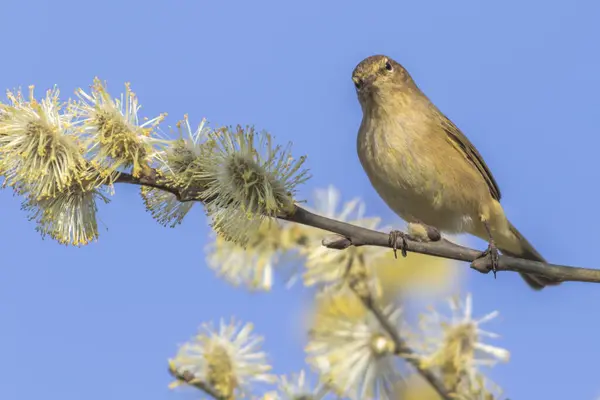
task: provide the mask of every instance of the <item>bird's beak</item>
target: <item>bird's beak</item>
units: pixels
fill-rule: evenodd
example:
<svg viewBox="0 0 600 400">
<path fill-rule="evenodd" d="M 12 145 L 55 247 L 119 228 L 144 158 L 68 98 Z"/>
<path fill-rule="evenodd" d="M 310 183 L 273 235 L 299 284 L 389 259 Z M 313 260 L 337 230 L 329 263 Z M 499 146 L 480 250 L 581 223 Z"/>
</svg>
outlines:
<svg viewBox="0 0 600 400">
<path fill-rule="evenodd" d="M 365 90 L 370 87 L 373 82 L 374 82 L 375 78 L 374 76 L 369 76 L 365 78 L 353 77 L 352 79 L 354 82 L 355 86 L 359 92 Z"/>
</svg>

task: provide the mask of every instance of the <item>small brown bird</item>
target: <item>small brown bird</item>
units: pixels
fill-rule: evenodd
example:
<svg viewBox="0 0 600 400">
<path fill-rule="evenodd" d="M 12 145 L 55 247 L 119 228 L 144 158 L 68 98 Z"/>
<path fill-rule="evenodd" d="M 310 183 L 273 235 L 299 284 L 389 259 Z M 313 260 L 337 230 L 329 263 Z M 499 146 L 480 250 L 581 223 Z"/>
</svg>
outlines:
<svg viewBox="0 0 600 400">
<path fill-rule="evenodd" d="M 493 268 L 497 265 L 498 249 L 505 254 L 526 259 L 545 262 L 545 260 L 508 220 L 500 203 L 501 196 L 498 185 L 479 152 L 467 138 L 427 97 L 417 86 L 405 68 L 392 59 L 383 55 L 367 57 L 357 65 L 352 75 L 363 114 L 357 140 L 357 148 L 360 161 L 374 188 L 391 209 L 407 222 L 410 236 L 419 240 L 439 240 L 441 231 L 452 233 L 469 233 L 490 242 L 488 248 L 481 256 L 491 254 Z M 521 274 L 527 283 L 535 290 L 560 283 L 543 276 Z M 395 231 L 389 235 L 395 244 L 399 232 Z"/>
</svg>

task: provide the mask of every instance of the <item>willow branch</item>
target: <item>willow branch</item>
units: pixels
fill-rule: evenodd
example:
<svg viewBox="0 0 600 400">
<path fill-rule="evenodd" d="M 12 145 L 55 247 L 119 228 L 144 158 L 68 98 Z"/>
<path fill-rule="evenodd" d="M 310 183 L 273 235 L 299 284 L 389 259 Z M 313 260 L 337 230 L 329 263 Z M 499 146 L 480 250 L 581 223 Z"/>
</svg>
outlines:
<svg viewBox="0 0 600 400">
<path fill-rule="evenodd" d="M 327 247 L 342 249 L 346 247 L 368 245 L 391 248 L 389 241 L 389 234 L 357 226 L 318 215 L 297 206 L 293 214 L 281 216 L 282 219 L 322 229 L 340 235 L 342 240 L 332 241 Z M 500 255 L 497 271 L 510 271 L 542 275 L 558 281 L 571 281 L 600 283 L 600 270 L 553 264 Z M 478 250 L 456 244 L 444 239 L 433 242 L 422 242 L 411 240 L 407 238 L 405 247 L 407 251 L 461 261 L 470 263 L 472 268 L 482 273 L 488 273 L 492 270 L 491 259 L 487 258 L 479 258 L 482 252 Z M 397 243 L 399 249 L 402 243 Z"/>
<path fill-rule="evenodd" d="M 343 249 L 352 246 L 362 246 L 366 245 L 391 248 L 389 241 L 389 234 L 361 227 L 315 214 L 299 206 L 296 206 L 292 213 L 279 215 L 279 219 L 317 228 L 334 233 L 340 236 L 336 241 L 324 241 L 324 245 L 331 248 Z M 600 270 L 545 263 L 501 255 L 498 262 L 497 271 L 511 271 L 531 274 L 542 275 L 557 281 L 571 281 L 600 283 Z M 492 269 L 490 257 L 480 258 L 481 251 L 456 244 L 444 239 L 433 242 L 420 242 L 407 238 L 404 247 L 406 251 L 418 253 L 466 262 L 470 263 L 472 268 L 482 273 L 489 273 Z M 115 183 L 125 183 L 152 187 L 172 193 L 181 201 L 201 201 L 193 194 L 183 193 L 179 190 L 165 183 L 160 183 L 153 177 L 136 178 L 129 174 L 122 173 Z M 402 243 L 397 243 L 397 248 L 401 247 Z"/>
</svg>

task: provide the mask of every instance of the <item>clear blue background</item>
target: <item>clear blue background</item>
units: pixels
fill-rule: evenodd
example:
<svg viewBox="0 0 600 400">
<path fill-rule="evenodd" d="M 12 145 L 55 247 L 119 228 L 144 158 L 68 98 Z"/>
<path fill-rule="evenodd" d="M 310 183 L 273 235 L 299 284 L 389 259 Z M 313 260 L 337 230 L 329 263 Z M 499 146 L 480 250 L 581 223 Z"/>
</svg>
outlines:
<svg viewBox="0 0 600 400">
<path fill-rule="evenodd" d="M 303 196 L 332 182 L 348 198 L 363 196 L 370 212 L 391 221 L 393 216 L 369 185 L 355 154 L 356 133 L 361 116 L 350 77 L 353 68 L 363 57 L 384 52 L 404 64 L 431 99 L 463 129 L 481 151 L 500 184 L 508 215 L 550 261 L 598 268 L 595 248 L 598 236 L 598 115 L 600 111 L 599 3 L 592 1 L 490 1 L 477 0 L 245 2 L 217 1 L 3 1 L 1 9 L 0 88 L 37 84 L 38 95 L 56 83 L 68 97 L 76 87 L 87 87 L 98 74 L 116 95 L 129 80 L 143 103 L 143 115 L 151 116 L 167 111 L 171 124 L 187 112 L 195 124 L 205 115 L 213 124 L 255 124 L 274 133 L 281 144 L 293 140 L 295 155 L 308 154 L 314 177 L 303 189 Z M 298 316 L 307 295 L 299 288 L 287 292 L 279 285 L 272 294 L 249 294 L 222 283 L 205 265 L 203 249 L 209 232 L 199 206 L 177 230 L 162 229 L 144 210 L 136 187 L 119 187 L 113 202 L 102 210 L 102 240 L 83 249 L 61 247 L 50 240 L 42 241 L 9 192 L 1 193 L 0 254 L 0 398 L 8 400 L 48 399 L 75 400 L 199 398 L 199 394 L 168 391 L 167 358 L 175 353 L 177 345 L 192 336 L 201 322 L 234 315 L 254 322 L 257 331 L 265 335 L 277 372 L 291 372 L 302 366 L 302 326 Z M 495 368 L 491 376 L 504 387 L 512 399 L 592 399 L 600 394 L 597 363 L 600 353 L 600 286 L 572 283 L 538 293 L 531 292 L 515 274 L 500 273 L 497 280 L 467 270 L 465 286 L 474 293 L 476 315 L 499 309 L 502 317 L 489 328 L 504 335 L 497 343 L 513 351 L 511 363 Z"/>
</svg>

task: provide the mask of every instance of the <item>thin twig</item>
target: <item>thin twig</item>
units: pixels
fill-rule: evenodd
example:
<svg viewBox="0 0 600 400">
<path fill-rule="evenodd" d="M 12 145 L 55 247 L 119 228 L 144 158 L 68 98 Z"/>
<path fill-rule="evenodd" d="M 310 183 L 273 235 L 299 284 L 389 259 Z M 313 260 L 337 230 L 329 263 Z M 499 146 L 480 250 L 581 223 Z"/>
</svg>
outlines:
<svg viewBox="0 0 600 400">
<path fill-rule="evenodd" d="M 417 370 L 421 375 L 434 389 L 443 400 L 451 400 L 450 392 L 448 391 L 443 382 L 431 371 L 422 367 L 415 353 L 400 335 L 398 330 L 373 297 L 370 289 L 368 273 L 365 267 L 364 257 L 363 259 L 361 255 L 356 265 L 352 259 L 348 261 L 346 279 L 350 288 L 360 300 L 365 307 L 375 316 L 381 326 L 388 334 L 394 345 L 394 354 L 403 358 Z"/>
<path fill-rule="evenodd" d="M 396 328 L 385 314 L 372 298 L 358 295 L 358 296 L 366 308 L 370 310 L 376 318 L 382 327 L 388 334 L 390 338 L 394 343 L 395 347 L 395 353 L 403 358 L 416 369 L 419 373 L 434 389 L 443 400 L 455 400 L 448 391 L 442 381 L 431 371 L 421 366 L 418 357 L 415 357 L 415 353 L 402 338 Z"/>
<path fill-rule="evenodd" d="M 390 248 L 389 234 L 361 227 L 315 214 L 297 205 L 292 213 L 280 215 L 279 219 L 297 223 L 325 230 L 342 236 L 345 240 L 332 242 L 331 247 L 341 249 L 351 246 L 362 246 L 367 245 Z M 572 281 L 600 283 L 600 270 L 558 265 L 545 263 L 501 255 L 498 262 L 497 271 L 510 271 L 541 275 L 557 281 Z M 459 245 L 443 239 L 435 242 L 420 242 L 406 238 L 406 251 L 462 261 L 470 263 L 472 268 L 482 273 L 488 273 L 492 270 L 490 258 L 479 258 L 483 252 Z M 124 183 L 154 187 L 174 194 L 179 199 L 185 201 L 194 201 L 189 195 L 180 193 L 177 188 L 158 182 L 151 177 L 136 178 L 129 174 L 123 172 L 115 182 Z"/>
<path fill-rule="evenodd" d="M 176 379 L 192 386 L 202 391 L 208 395 L 216 400 L 228 400 L 225 396 L 220 395 L 216 390 L 205 383 L 196 379 L 196 377 L 191 373 L 187 371 L 181 372 L 178 371 L 173 368 L 169 367 L 168 372 Z"/>
</svg>

